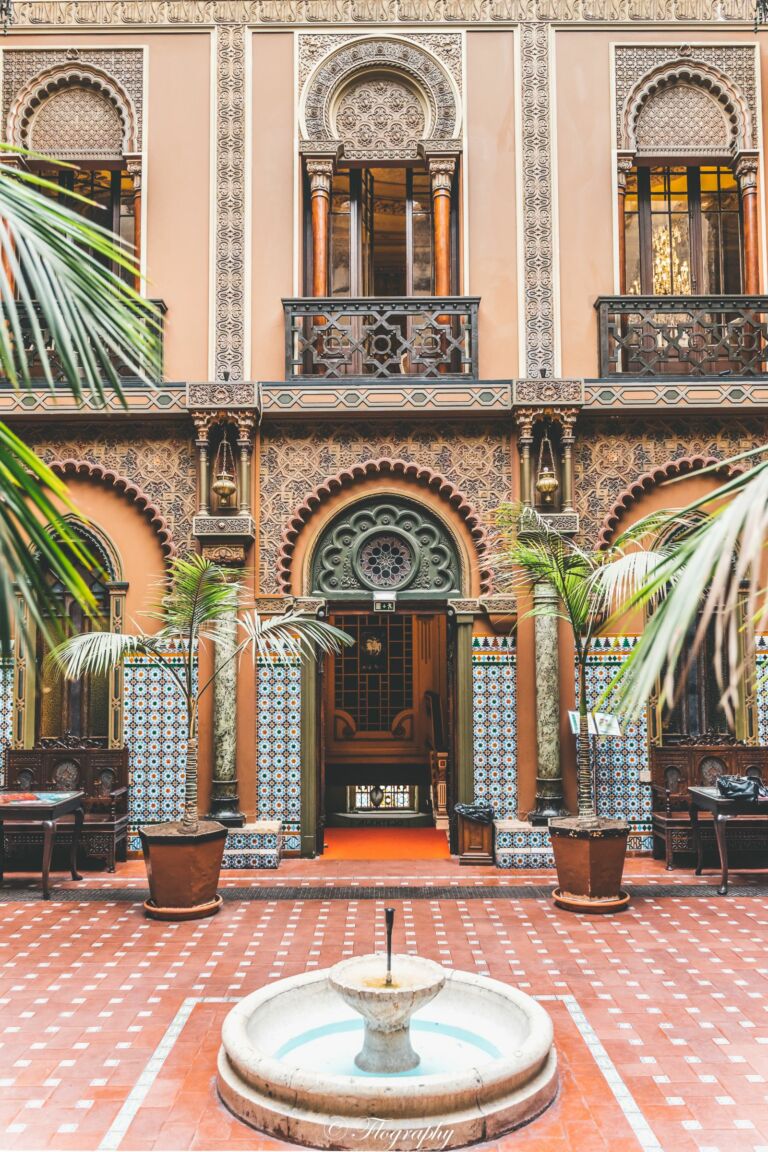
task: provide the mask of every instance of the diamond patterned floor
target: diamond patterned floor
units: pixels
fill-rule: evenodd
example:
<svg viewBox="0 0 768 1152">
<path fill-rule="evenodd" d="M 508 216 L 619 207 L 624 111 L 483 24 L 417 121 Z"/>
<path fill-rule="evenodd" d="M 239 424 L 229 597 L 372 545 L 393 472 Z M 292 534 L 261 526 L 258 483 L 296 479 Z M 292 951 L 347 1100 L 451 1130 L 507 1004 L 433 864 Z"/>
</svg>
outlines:
<svg viewBox="0 0 768 1152">
<path fill-rule="evenodd" d="M 768 1152 L 768 890 L 751 882 L 746 894 L 717 898 L 709 876 L 694 884 L 688 872 L 666 873 L 651 861 L 632 861 L 627 871 L 638 897 L 623 915 L 607 918 L 577 918 L 554 908 L 545 893 L 554 881 L 549 873 L 524 878 L 530 889 L 522 899 L 510 891 L 510 876 L 440 861 L 426 862 L 357 866 L 353 877 L 339 865 L 296 860 L 270 876 L 229 874 L 222 880 L 229 897 L 218 917 L 195 924 L 164 925 L 144 920 L 139 903 L 145 883 L 140 863 L 124 865 L 113 878 L 91 873 L 84 882 L 97 898 L 84 901 L 9 900 L 0 905 L 0 1149 L 249 1150 L 281 1146 L 244 1127 L 226 1112 L 215 1095 L 214 1074 L 221 1022 L 232 1001 L 265 983 L 383 945 L 383 902 L 367 891 L 386 882 L 398 911 L 396 948 L 518 984 L 544 1000 L 554 1020 L 562 1073 L 561 1096 L 542 1118 L 492 1147 L 550 1152 L 601 1152 L 609 1148 L 629 1152 Z M 237 889 L 250 880 L 268 899 L 243 900 Z M 431 879 L 436 891 L 414 898 L 411 890 Z M 352 892 L 353 883 L 366 890 L 366 899 Z M 679 896 L 665 894 L 679 881 Z"/>
</svg>

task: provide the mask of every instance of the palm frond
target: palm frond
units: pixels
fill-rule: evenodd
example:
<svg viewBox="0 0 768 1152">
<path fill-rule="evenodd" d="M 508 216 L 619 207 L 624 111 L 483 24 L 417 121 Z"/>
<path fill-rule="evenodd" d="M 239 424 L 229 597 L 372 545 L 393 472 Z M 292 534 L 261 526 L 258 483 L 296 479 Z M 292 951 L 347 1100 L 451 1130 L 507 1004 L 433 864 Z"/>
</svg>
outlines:
<svg viewBox="0 0 768 1152">
<path fill-rule="evenodd" d="M 157 309 L 111 268 L 115 265 L 137 276 L 131 251 L 108 229 L 90 221 L 73 209 L 80 196 L 64 191 L 35 173 L 0 163 L 0 258 L 11 275 L 0 275 L 0 302 L 3 322 L 0 326 L 0 370 L 14 386 L 31 386 L 31 368 L 23 334 L 27 331 L 50 388 L 55 387 L 49 359 L 53 348 L 66 383 L 78 399 L 83 399 L 83 383 L 99 404 L 104 402 L 104 382 L 120 393 L 120 376 L 114 364 L 122 363 L 126 372 L 148 382 L 161 376 L 160 316 Z M 61 202 L 61 195 L 68 196 L 73 206 Z M 6 148 L 24 158 L 29 154 Z"/>
<path fill-rule="evenodd" d="M 745 674 L 739 633 L 749 652 L 755 631 L 763 631 L 768 621 L 768 604 L 764 574 L 765 546 L 768 535 L 768 462 L 763 461 L 745 474 L 734 478 L 707 496 L 689 504 L 683 511 L 686 516 L 706 508 L 712 512 L 677 539 L 664 566 L 669 588 L 656 607 L 616 686 L 622 709 L 636 716 L 658 680 L 662 683 L 662 702 L 672 701 L 681 662 L 699 649 L 710 626 L 714 629 L 716 648 L 716 671 L 722 682 L 726 712 Z M 644 604 L 659 594 L 658 575 L 651 573 L 644 587 L 638 591 L 633 603 Z M 687 646 L 698 617 L 692 648 Z M 741 629 L 742 617 L 747 619 L 748 627 Z"/>
<path fill-rule="evenodd" d="M 72 637 L 53 648 L 46 659 L 49 666 L 58 671 L 67 679 L 76 680 L 85 675 L 103 676 L 121 664 L 128 656 L 136 654 L 151 655 L 161 664 L 165 663 L 162 643 L 154 636 L 124 634 L 105 631 L 94 631 Z"/>
<path fill-rule="evenodd" d="M 169 566 L 167 587 L 158 612 L 149 614 L 162 622 L 169 635 L 173 632 L 193 645 L 206 627 L 212 625 L 237 608 L 241 589 L 234 573 L 233 578 L 219 566 L 197 554 L 172 558 Z"/>
<path fill-rule="evenodd" d="M 668 553 L 662 550 L 636 548 L 622 554 L 609 554 L 612 558 L 597 566 L 589 577 L 589 588 L 593 609 L 598 614 L 620 615 L 625 613 L 628 604 L 632 603 L 640 590 L 646 588 L 652 578 L 659 586 L 659 590 L 669 582 L 665 566 L 671 563 Z"/>
<path fill-rule="evenodd" d="M 25 616 L 29 618 L 49 644 L 56 640 L 56 606 L 46 574 L 55 575 L 89 616 L 95 613 L 95 601 L 80 572 L 81 567 L 94 569 L 98 567 L 60 510 L 73 511 L 66 486 L 10 429 L 0 422 L 0 656 L 11 655 L 13 633 L 25 639 Z"/>
<path fill-rule="evenodd" d="M 250 650 L 254 659 L 299 660 L 313 655 L 317 652 L 328 654 L 338 652 L 343 647 L 352 645 L 353 641 L 348 634 L 328 623 L 302 612 L 289 612 L 280 616 L 262 616 L 255 610 L 244 615 L 238 622 L 244 637 L 237 647 L 237 653 Z"/>
</svg>

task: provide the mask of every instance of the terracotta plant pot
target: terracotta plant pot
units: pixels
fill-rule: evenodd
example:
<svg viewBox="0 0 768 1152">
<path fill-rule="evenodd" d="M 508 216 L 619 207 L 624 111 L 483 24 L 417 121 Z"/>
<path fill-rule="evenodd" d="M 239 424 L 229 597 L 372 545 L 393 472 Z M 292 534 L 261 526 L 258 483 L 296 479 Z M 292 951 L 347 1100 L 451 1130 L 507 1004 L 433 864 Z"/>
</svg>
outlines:
<svg viewBox="0 0 768 1152">
<path fill-rule="evenodd" d="M 227 831 L 226 827 L 214 821 L 201 821 L 195 833 L 184 832 L 180 823 L 165 823 L 139 829 L 150 890 L 150 899 L 144 902 L 145 912 L 152 918 L 164 920 L 189 920 L 212 915 L 219 910 L 222 900 L 217 891 Z"/>
<path fill-rule="evenodd" d="M 627 906 L 630 898 L 621 885 L 629 828 L 625 821 L 600 819 L 595 827 L 586 826 L 575 816 L 550 821 L 549 826 L 558 878 L 558 887 L 553 894 L 556 905 L 572 911 L 605 913 L 618 911 Z"/>
</svg>

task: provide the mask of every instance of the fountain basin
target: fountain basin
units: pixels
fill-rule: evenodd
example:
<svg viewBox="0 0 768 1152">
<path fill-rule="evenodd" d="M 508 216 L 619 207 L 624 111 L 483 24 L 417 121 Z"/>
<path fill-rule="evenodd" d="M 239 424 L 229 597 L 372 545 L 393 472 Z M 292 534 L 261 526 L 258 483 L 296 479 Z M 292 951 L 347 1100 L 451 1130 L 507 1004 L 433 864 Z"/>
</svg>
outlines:
<svg viewBox="0 0 768 1152">
<path fill-rule="evenodd" d="M 445 984 L 446 970 L 434 962 L 417 956 L 397 955 L 392 958 L 393 981 L 386 984 L 386 963 L 383 955 L 354 957 L 339 963 L 329 972 L 329 983 L 345 1002 L 362 1016 L 365 1022 L 363 1046 L 355 1057 L 355 1065 L 364 1071 L 382 1074 L 397 1073 L 417 1067 L 421 1060 L 410 1041 L 409 1021 L 412 1015 L 436 996 Z"/>
<path fill-rule="evenodd" d="M 551 1019 L 543 1007 L 514 987 L 474 974 L 445 970 L 445 985 L 433 1001 L 415 1012 L 411 1020 L 413 1046 L 422 1058 L 419 1067 L 399 1074 L 369 1074 L 354 1066 L 364 1035 L 363 1020 L 338 998 L 327 969 L 279 981 L 250 995 L 231 1010 L 224 1022 L 218 1065 L 218 1090 L 225 1104 L 249 1125 L 278 1137 L 316 1148 L 412 1150 L 460 1147 L 496 1137 L 537 1117 L 553 1100 L 557 1091 L 557 1070 Z"/>
</svg>

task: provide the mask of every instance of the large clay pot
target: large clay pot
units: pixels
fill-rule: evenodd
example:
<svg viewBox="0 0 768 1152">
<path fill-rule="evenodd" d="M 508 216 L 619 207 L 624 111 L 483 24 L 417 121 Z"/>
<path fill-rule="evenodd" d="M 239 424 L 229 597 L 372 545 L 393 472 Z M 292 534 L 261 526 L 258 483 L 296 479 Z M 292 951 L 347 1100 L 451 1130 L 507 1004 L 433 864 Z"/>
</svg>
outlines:
<svg viewBox="0 0 768 1152">
<path fill-rule="evenodd" d="M 625 821 L 601 819 L 592 827 L 574 816 L 549 821 L 549 827 L 559 884 L 554 894 L 555 904 L 572 911 L 605 913 L 618 911 L 627 906 L 630 898 L 621 885 L 629 828 Z"/>
<path fill-rule="evenodd" d="M 217 891 L 227 831 L 226 827 L 214 821 L 201 821 L 195 833 L 184 832 L 180 823 L 165 823 L 139 829 L 150 890 L 150 899 L 144 903 L 145 912 L 152 918 L 164 920 L 189 920 L 212 915 L 219 910 L 222 900 Z"/>
</svg>

